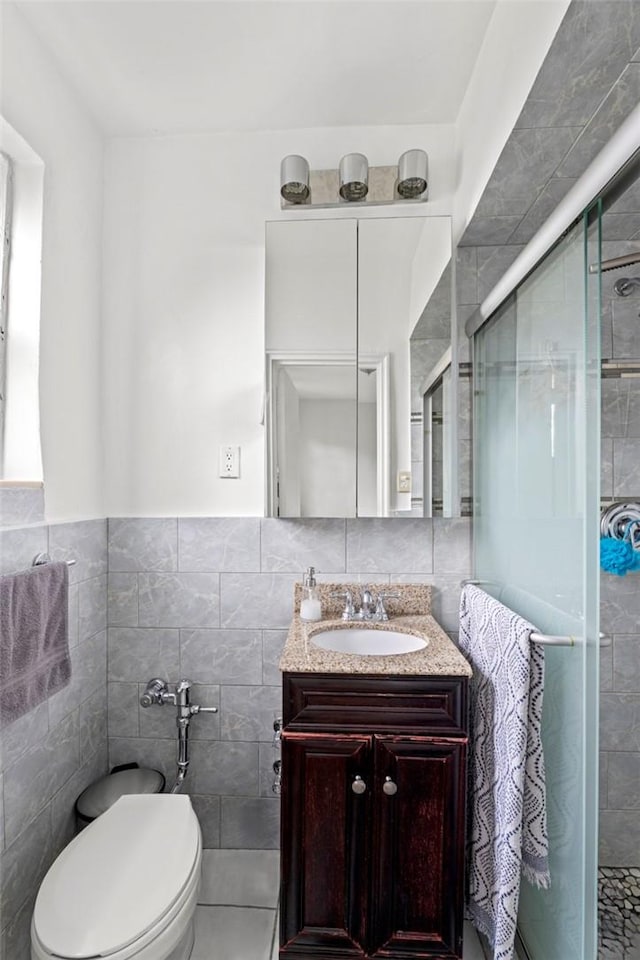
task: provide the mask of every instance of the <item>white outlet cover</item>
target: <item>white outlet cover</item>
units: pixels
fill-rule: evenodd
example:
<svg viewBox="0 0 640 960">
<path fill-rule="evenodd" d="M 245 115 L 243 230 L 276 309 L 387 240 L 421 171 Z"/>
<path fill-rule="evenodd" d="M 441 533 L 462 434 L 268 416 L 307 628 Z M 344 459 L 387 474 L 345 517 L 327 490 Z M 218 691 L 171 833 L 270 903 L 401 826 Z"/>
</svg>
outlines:
<svg viewBox="0 0 640 960">
<path fill-rule="evenodd" d="M 411 471 L 399 471 L 397 477 L 397 492 L 402 493 L 411 493 Z"/>
<path fill-rule="evenodd" d="M 240 446 L 226 444 L 219 447 L 219 474 L 220 478 L 239 478 L 240 474 Z"/>
</svg>

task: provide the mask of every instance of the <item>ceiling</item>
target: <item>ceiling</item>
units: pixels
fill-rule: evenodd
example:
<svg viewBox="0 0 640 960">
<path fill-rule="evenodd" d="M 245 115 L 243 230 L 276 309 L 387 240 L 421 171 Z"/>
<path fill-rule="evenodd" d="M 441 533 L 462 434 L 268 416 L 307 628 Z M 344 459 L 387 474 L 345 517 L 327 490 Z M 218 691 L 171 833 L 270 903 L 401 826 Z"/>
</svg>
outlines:
<svg viewBox="0 0 640 960">
<path fill-rule="evenodd" d="M 246 131 L 399 124 L 455 123 L 496 0 L 329 0 L 325 3 L 314 0 L 190 0 L 74 0 L 70 2 L 17 0 L 16 6 L 56 60 L 61 71 L 79 92 L 107 136 Z"/>
</svg>

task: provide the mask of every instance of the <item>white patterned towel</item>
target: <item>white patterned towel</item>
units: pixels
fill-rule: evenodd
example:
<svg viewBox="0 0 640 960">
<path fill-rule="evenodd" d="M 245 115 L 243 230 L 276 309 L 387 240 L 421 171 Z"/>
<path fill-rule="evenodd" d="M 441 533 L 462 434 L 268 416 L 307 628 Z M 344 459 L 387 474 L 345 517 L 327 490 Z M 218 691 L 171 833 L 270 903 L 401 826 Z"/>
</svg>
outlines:
<svg viewBox="0 0 640 960">
<path fill-rule="evenodd" d="M 540 732 L 541 728 L 544 675 L 543 647 L 528 640 L 533 626 L 479 588 L 468 584 L 461 593 L 459 646 L 472 664 L 469 784 L 468 879 L 467 912 L 474 925 L 487 936 L 492 945 L 494 960 L 513 959 L 521 872 L 531 882 L 544 888 L 550 885 L 546 820 L 544 762 Z"/>
</svg>

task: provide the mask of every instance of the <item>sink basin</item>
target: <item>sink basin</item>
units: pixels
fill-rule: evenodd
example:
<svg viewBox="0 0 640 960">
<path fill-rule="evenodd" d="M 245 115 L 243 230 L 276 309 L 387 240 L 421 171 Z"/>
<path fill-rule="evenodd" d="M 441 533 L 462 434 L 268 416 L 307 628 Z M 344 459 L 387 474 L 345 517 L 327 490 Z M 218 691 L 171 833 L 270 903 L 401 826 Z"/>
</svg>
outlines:
<svg viewBox="0 0 640 960">
<path fill-rule="evenodd" d="M 383 656 L 404 654 L 421 650 L 426 647 L 427 641 L 411 634 L 390 630 L 368 629 L 364 627 L 333 629 L 319 632 L 310 637 L 310 642 L 314 645 L 324 649 L 342 653 L 369 656 Z"/>
</svg>

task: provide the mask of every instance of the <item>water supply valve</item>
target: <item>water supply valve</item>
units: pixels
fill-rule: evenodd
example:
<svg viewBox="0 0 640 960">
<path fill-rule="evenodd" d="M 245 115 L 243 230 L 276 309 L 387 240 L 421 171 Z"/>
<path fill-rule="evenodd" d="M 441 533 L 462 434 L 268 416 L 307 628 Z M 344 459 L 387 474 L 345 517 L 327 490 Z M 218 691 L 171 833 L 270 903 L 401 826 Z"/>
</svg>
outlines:
<svg viewBox="0 0 640 960">
<path fill-rule="evenodd" d="M 140 705 L 144 708 L 157 704 L 162 706 L 168 703 L 178 708 L 178 720 L 188 721 L 191 717 L 201 713 L 218 713 L 218 707 L 214 706 L 208 707 L 190 703 L 190 693 L 194 682 L 184 679 L 179 680 L 175 688 L 175 692 L 171 692 L 167 681 L 160 678 L 153 678 L 148 682 L 144 692 L 140 698 Z"/>
<path fill-rule="evenodd" d="M 273 722 L 273 728 L 274 732 L 273 739 L 273 745 L 274 749 L 279 748 L 281 741 L 283 722 L 282 717 L 276 717 Z"/>
<path fill-rule="evenodd" d="M 166 697 L 168 693 L 168 685 L 166 681 L 160 678 L 154 678 L 148 681 L 145 691 L 140 698 L 140 704 L 144 709 L 154 704 L 163 705 L 166 701 Z"/>
</svg>

